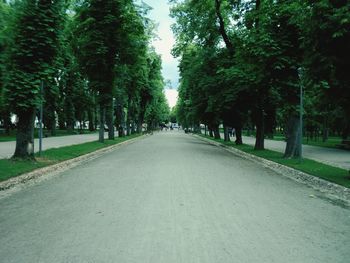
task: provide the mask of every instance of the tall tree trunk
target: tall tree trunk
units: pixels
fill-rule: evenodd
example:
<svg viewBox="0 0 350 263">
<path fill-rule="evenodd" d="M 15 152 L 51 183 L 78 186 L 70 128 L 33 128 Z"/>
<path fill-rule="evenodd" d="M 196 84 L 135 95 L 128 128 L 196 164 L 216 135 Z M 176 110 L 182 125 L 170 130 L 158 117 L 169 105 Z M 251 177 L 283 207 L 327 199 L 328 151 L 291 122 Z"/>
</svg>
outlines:
<svg viewBox="0 0 350 263">
<path fill-rule="evenodd" d="M 121 126 L 122 136 L 123 138 L 126 134 L 125 132 L 126 130 L 126 120 L 125 115 L 124 106 L 122 106 L 121 111 Z"/>
<path fill-rule="evenodd" d="M 126 126 L 126 134 L 128 137 L 131 133 L 130 129 L 131 115 L 131 103 L 129 99 L 127 106 L 127 111 Z"/>
<path fill-rule="evenodd" d="M 342 136 L 341 136 L 343 141 L 347 140 L 348 137 L 350 132 L 350 123 L 345 123 L 344 127 L 342 131 Z"/>
<path fill-rule="evenodd" d="M 84 122 L 83 120 L 79 120 L 79 133 L 82 134 L 83 134 Z"/>
<path fill-rule="evenodd" d="M 67 131 L 71 132 L 74 130 L 76 118 L 75 117 L 75 109 L 73 101 L 73 91 L 71 91 L 70 88 L 67 92 L 65 99 L 64 106 L 65 118 L 67 129 Z"/>
<path fill-rule="evenodd" d="M 273 139 L 274 135 L 275 128 L 276 116 L 276 112 L 274 108 L 273 109 L 269 109 L 266 113 L 266 115 L 264 119 L 264 125 L 265 133 L 269 139 Z"/>
<path fill-rule="evenodd" d="M 55 94 L 51 94 L 50 92 L 46 92 L 45 95 L 45 100 L 43 108 L 43 122 L 49 131 L 52 137 L 56 135 L 56 104 L 55 102 L 56 98 Z"/>
<path fill-rule="evenodd" d="M 108 103 L 106 109 L 106 121 L 108 129 L 108 138 L 109 140 L 113 140 L 115 139 L 114 122 L 113 118 L 114 114 L 114 110 L 113 99 L 111 98 Z"/>
<path fill-rule="evenodd" d="M 142 128 L 143 120 L 141 119 L 144 119 L 140 116 L 139 116 L 137 124 L 137 133 L 140 133 L 138 134 L 142 133 Z"/>
<path fill-rule="evenodd" d="M 131 133 L 130 124 L 130 114 L 129 110 L 127 114 L 126 127 L 126 134 L 128 137 Z"/>
<path fill-rule="evenodd" d="M 329 132 L 328 125 L 328 121 L 326 116 L 325 115 L 323 122 L 322 137 L 322 141 L 325 142 L 328 140 Z"/>
<path fill-rule="evenodd" d="M 44 121 L 46 117 L 46 121 L 45 122 L 47 127 L 50 132 L 51 136 L 56 136 L 56 119 L 55 108 L 51 106 L 47 106 L 45 107 L 44 108 L 44 118 L 43 122 Z M 47 111 L 45 114 L 45 110 Z"/>
<path fill-rule="evenodd" d="M 94 124 L 96 130 L 99 124 L 99 116 L 98 109 L 99 107 L 96 103 L 96 106 L 94 108 Z"/>
<path fill-rule="evenodd" d="M 51 129 L 50 127 L 51 132 L 51 136 L 56 136 L 56 119 L 54 118 L 53 122 L 51 124 Z"/>
<path fill-rule="evenodd" d="M 230 141 L 229 131 L 229 127 L 225 125 L 224 126 L 224 141 Z"/>
<path fill-rule="evenodd" d="M 120 125 L 118 127 L 118 137 L 124 137 L 125 136 L 123 127 L 124 126 Z"/>
<path fill-rule="evenodd" d="M 261 103 L 262 98 L 261 97 L 258 106 L 259 104 L 259 106 L 257 110 L 255 118 L 256 118 L 255 125 L 256 123 L 256 140 L 254 149 L 257 150 L 263 150 L 264 148 L 264 112 L 262 106 L 261 108 L 262 102 Z M 259 28 L 259 16 L 256 16 L 255 23 L 255 27 L 258 32 L 260 31 Z M 257 12 L 260 8 L 261 2 L 260 0 L 256 0 L 255 3 L 256 4 L 255 9 Z"/>
<path fill-rule="evenodd" d="M 100 110 L 99 114 L 100 112 L 99 127 L 99 142 L 103 143 L 104 141 L 104 133 L 105 117 L 105 108 L 103 104 L 104 103 L 100 103 Z"/>
<path fill-rule="evenodd" d="M 5 111 L 3 115 L 4 123 L 5 133 L 6 135 L 10 135 L 11 123 L 11 113 L 9 111 Z"/>
<path fill-rule="evenodd" d="M 35 108 L 26 110 L 28 111 L 22 112 L 17 114 L 18 120 L 17 126 L 16 145 L 15 154 L 14 152 L 13 158 L 30 159 L 34 159 L 34 130 L 35 112 Z"/>
<path fill-rule="evenodd" d="M 224 20 L 221 13 L 221 0 L 215 0 L 215 7 L 216 15 L 218 19 L 219 25 L 219 31 L 223 39 L 228 50 L 231 56 L 234 52 L 234 47 L 227 34 Z"/>
<path fill-rule="evenodd" d="M 58 116 L 58 126 L 60 130 L 62 130 L 66 129 L 66 122 L 65 113 L 63 109 L 59 109 L 57 112 Z"/>
<path fill-rule="evenodd" d="M 221 139 L 220 133 L 219 130 L 219 125 L 216 125 L 214 128 L 214 138 L 217 139 Z"/>
<path fill-rule="evenodd" d="M 88 114 L 89 127 L 89 131 L 91 131 L 91 132 L 95 130 L 94 121 L 94 113 L 92 109 L 90 108 L 89 107 Z"/>
<path fill-rule="evenodd" d="M 136 130 L 135 126 L 135 122 L 133 119 L 131 122 L 131 134 L 135 134 Z"/>
<path fill-rule="evenodd" d="M 210 137 L 214 137 L 213 130 L 210 126 L 209 128 L 209 135 Z"/>
<path fill-rule="evenodd" d="M 256 117 L 256 140 L 254 149 L 257 150 L 264 150 L 264 112 L 261 108 L 259 109 L 258 109 Z"/>
<path fill-rule="evenodd" d="M 292 116 L 288 121 L 286 127 L 285 133 L 286 137 L 286 146 L 284 156 L 284 158 L 292 158 L 299 157 L 300 155 L 298 144 L 299 140 L 298 140 L 300 129 L 300 124 L 299 117 L 297 116 Z"/>
<path fill-rule="evenodd" d="M 75 122 L 75 110 L 73 102 L 71 98 L 66 98 L 65 107 L 65 111 L 66 115 L 65 117 L 66 121 L 67 131 L 71 132 L 74 130 Z"/>
<path fill-rule="evenodd" d="M 235 133 L 236 137 L 235 144 L 237 145 L 241 145 L 243 144 L 242 135 L 242 127 L 240 126 L 236 127 L 235 128 Z"/>
</svg>

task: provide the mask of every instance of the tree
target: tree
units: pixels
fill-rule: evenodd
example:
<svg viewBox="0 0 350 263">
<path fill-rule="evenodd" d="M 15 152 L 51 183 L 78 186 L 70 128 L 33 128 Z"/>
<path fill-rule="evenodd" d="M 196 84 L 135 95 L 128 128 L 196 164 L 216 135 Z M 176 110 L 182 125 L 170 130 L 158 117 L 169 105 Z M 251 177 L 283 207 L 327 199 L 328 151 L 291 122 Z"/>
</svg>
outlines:
<svg viewBox="0 0 350 263">
<path fill-rule="evenodd" d="M 56 56 L 60 30 L 62 24 L 63 8 L 63 1 L 59 0 L 54 1 L 40 0 L 35 1 L 25 0 L 17 6 L 15 22 L 13 26 L 13 45 L 9 52 L 8 69 L 8 75 L 6 81 L 5 92 L 5 96 L 12 110 L 17 116 L 18 119 L 17 126 L 16 149 L 13 157 L 34 159 L 34 124 L 36 108 L 42 98 L 40 95 L 40 82 L 51 79 L 53 74 L 53 62 Z"/>
<path fill-rule="evenodd" d="M 4 93 L 4 81 L 6 74 L 6 66 L 5 68 L 6 60 L 6 51 L 10 45 L 10 26 L 11 20 L 12 8 L 4 2 L 0 2 L 0 123 L 1 121 L 8 135 L 10 132 L 10 112 L 6 106 L 6 103 Z"/>
<path fill-rule="evenodd" d="M 77 55 L 80 65 L 87 77 L 89 82 L 89 86 L 98 93 L 98 100 L 100 116 L 99 127 L 100 125 L 99 139 L 100 143 L 104 141 L 104 128 L 106 113 L 107 115 L 109 134 L 109 139 L 114 139 L 113 112 L 113 98 L 115 83 L 115 70 L 118 52 L 121 50 L 121 38 L 123 35 L 122 31 L 124 28 L 123 15 L 124 9 L 127 5 L 123 6 L 124 1 L 118 0 L 86 0 L 78 10 L 77 17 L 77 25 L 74 33 L 78 37 L 78 41 L 76 49 Z"/>
<path fill-rule="evenodd" d="M 236 128 L 236 143 L 242 144 L 241 131 L 244 124 L 250 119 L 256 128 L 255 150 L 264 149 L 264 143 L 265 133 L 272 135 L 276 120 L 277 109 L 283 110 L 285 119 L 292 125 L 287 130 L 288 144 L 286 152 L 290 155 L 297 156 L 296 145 L 296 134 L 300 130 L 296 121 L 299 84 L 297 69 L 302 65 L 302 52 L 300 46 L 301 33 L 299 25 L 300 21 L 295 17 L 305 9 L 302 1 L 238 1 L 217 0 L 213 1 L 171 1 L 175 4 L 172 10 L 172 14 L 177 20 L 177 24 L 173 26 L 177 39 L 173 54 L 182 58 L 181 64 L 186 65 L 186 58 L 190 46 L 195 45 L 198 53 L 190 60 L 189 67 L 180 66 L 180 70 L 182 79 L 180 96 L 187 96 L 180 101 L 179 108 L 179 115 L 186 116 L 181 107 L 190 112 L 186 115 L 194 121 L 200 121 L 210 126 L 217 126 L 222 122 L 225 128 L 225 139 L 228 140 L 227 127 L 232 126 Z"/>
<path fill-rule="evenodd" d="M 305 52 L 305 58 L 304 62 L 305 72 L 305 79 L 308 89 L 313 89 L 315 94 L 320 98 L 319 111 L 324 113 L 324 121 L 327 122 L 327 119 L 334 119 L 338 118 L 342 120 L 337 125 L 341 127 L 342 133 L 342 137 L 345 141 L 350 134 L 350 88 L 350 77 L 348 73 L 350 66 L 350 53 L 349 49 L 350 41 L 350 1 L 333 1 L 323 0 L 317 1 L 305 0 L 308 7 L 309 12 L 305 14 L 305 18 L 300 23 L 303 34 L 303 45 Z M 337 116 L 332 115 L 337 112 Z"/>
<path fill-rule="evenodd" d="M 165 84 L 163 78 L 161 74 L 161 60 L 160 56 L 153 51 L 149 53 L 148 63 L 149 69 L 148 77 L 149 85 L 149 92 L 150 92 L 147 96 L 148 102 L 145 109 L 144 118 L 148 125 L 148 129 L 151 130 L 155 129 L 160 123 L 165 122 L 165 123 L 169 122 L 169 117 L 170 111 L 164 92 L 164 88 Z"/>
</svg>

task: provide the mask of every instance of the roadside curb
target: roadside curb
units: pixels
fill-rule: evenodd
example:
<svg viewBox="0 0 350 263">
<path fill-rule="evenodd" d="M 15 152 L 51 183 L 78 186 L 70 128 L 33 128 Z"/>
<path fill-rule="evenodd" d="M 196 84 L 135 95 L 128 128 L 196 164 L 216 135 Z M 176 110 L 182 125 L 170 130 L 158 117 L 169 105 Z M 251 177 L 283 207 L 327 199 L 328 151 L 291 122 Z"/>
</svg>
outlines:
<svg viewBox="0 0 350 263">
<path fill-rule="evenodd" d="M 237 156 L 241 157 L 248 160 L 252 161 L 272 170 L 281 175 L 289 178 L 293 180 L 307 185 L 312 188 L 317 190 L 327 195 L 331 199 L 339 199 L 348 203 L 350 203 L 350 189 L 334 183 L 325 180 L 303 172 L 286 166 L 263 158 L 250 154 L 229 146 L 223 144 L 219 142 L 216 142 L 206 138 L 193 134 L 192 136 L 207 142 L 213 145 L 221 147 Z"/>
<path fill-rule="evenodd" d="M 85 162 L 88 162 L 114 150 L 119 147 L 125 145 L 132 143 L 136 141 L 144 138 L 149 135 L 142 135 L 135 138 L 124 141 L 114 145 L 109 146 L 75 158 L 60 162 L 56 164 L 51 165 L 41 168 L 35 170 L 15 177 L 13 177 L 0 183 L 0 190 L 1 196 L 5 192 L 12 190 L 14 188 L 22 185 L 23 186 L 28 183 L 33 181 L 37 182 L 51 177 L 77 166 Z"/>
</svg>

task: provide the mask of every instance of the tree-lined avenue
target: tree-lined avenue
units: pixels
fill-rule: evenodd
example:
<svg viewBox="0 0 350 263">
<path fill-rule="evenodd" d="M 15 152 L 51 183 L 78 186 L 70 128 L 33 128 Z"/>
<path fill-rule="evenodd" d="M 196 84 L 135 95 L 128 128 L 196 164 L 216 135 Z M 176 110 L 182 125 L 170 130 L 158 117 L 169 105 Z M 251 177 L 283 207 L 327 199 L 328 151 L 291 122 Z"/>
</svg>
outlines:
<svg viewBox="0 0 350 263">
<path fill-rule="evenodd" d="M 59 175 L 6 197 L 0 198 L 0 257 L 2 262 L 166 262 L 221 262 L 346 262 L 350 255 L 350 209 L 333 203 L 319 192 L 283 177 L 259 165 L 232 155 L 224 150 L 179 132 L 166 132 L 147 137 Z"/>
</svg>

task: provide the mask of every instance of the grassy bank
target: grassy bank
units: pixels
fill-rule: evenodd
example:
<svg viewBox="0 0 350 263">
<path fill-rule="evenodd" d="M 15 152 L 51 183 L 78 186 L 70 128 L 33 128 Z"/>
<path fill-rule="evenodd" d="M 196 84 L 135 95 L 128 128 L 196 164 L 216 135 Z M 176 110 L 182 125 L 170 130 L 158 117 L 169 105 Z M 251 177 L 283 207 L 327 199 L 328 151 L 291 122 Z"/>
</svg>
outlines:
<svg viewBox="0 0 350 263">
<path fill-rule="evenodd" d="M 303 137 L 303 145 L 309 145 L 321 147 L 331 148 L 335 148 L 339 149 L 338 145 L 341 144 L 342 140 L 340 137 L 329 137 L 327 141 L 323 142 L 322 139 L 314 140 L 309 139 L 309 140 L 305 137 Z M 283 141 L 285 140 L 285 136 L 283 135 L 275 135 L 273 139 L 271 140 Z"/>
<path fill-rule="evenodd" d="M 96 141 L 75 145 L 49 149 L 43 152 L 41 157 L 36 156 L 36 161 L 23 161 L 7 159 L 0 159 L 0 182 L 8 179 L 34 170 L 40 168 L 50 165 L 54 164 L 86 154 L 112 145 L 118 144 L 124 141 L 140 136 L 139 134 L 133 135 L 121 138 L 117 138 L 114 140 L 106 140 L 102 143 Z"/>
<path fill-rule="evenodd" d="M 321 135 L 319 138 L 315 139 L 308 139 L 305 135 L 303 138 L 302 144 L 305 145 L 317 146 L 319 147 L 334 148 L 339 149 L 338 145 L 342 143 L 342 138 L 338 136 L 329 136 L 327 140 L 328 141 L 323 142 Z M 271 138 L 267 138 L 265 139 L 269 139 L 279 141 L 285 141 L 285 135 L 281 133 L 277 132 L 276 132 L 273 137 L 272 139 Z M 246 130 L 244 131 L 243 132 L 244 136 L 248 136 L 248 132 Z M 255 131 L 252 131 L 250 135 L 251 136 L 255 137 Z"/>
<path fill-rule="evenodd" d="M 226 142 L 221 139 L 215 139 L 205 135 L 201 135 L 201 136 L 221 143 L 240 150 L 247 153 L 281 164 L 301 171 L 306 173 L 326 180 L 346 187 L 350 189 L 350 180 L 349 173 L 347 170 L 335 167 L 318 162 L 313 160 L 307 159 L 303 159 L 302 163 L 299 163 L 299 160 L 295 159 L 284 159 L 282 153 L 277 152 L 269 150 L 264 150 L 256 151 L 253 146 L 242 144 L 244 145 L 236 145 L 232 142 Z"/>
<path fill-rule="evenodd" d="M 56 130 L 56 134 L 55 136 L 51 136 L 49 131 L 44 129 L 43 131 L 43 135 L 46 137 L 58 137 L 62 136 L 75 135 L 80 134 L 78 130 L 71 131 L 63 130 Z M 16 139 L 16 132 L 15 130 L 11 130 L 10 135 L 2 134 L 0 134 L 0 142 L 15 141 Z M 92 132 L 88 130 L 83 130 L 83 134 L 90 134 L 97 133 L 97 131 L 94 131 Z M 34 137 L 37 138 L 39 137 L 39 130 L 37 129 L 35 129 L 34 133 Z"/>
<path fill-rule="evenodd" d="M 332 148 L 340 149 L 338 145 L 340 145 L 342 141 L 342 138 L 338 136 L 329 136 L 327 140 L 328 141 L 323 142 L 321 137 L 320 137 L 316 139 L 308 139 L 308 138 L 304 136 L 302 144 L 304 145 L 308 145 L 321 147 Z M 284 134 L 276 132 L 273 137 L 274 138 L 265 138 L 267 139 L 279 141 L 285 141 L 285 137 Z M 255 131 L 251 131 L 248 135 L 248 130 L 243 130 L 243 136 L 248 136 L 255 137 Z M 225 129 L 220 128 L 220 132 L 223 133 Z"/>
</svg>

